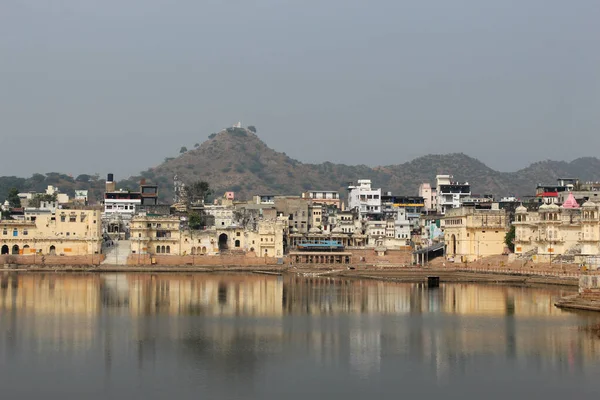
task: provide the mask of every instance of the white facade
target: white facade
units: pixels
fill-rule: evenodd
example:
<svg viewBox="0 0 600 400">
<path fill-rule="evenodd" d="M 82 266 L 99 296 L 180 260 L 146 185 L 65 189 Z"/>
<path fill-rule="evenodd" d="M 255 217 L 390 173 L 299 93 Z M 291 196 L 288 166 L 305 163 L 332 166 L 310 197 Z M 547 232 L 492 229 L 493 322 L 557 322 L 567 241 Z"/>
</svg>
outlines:
<svg viewBox="0 0 600 400">
<path fill-rule="evenodd" d="M 452 176 L 448 175 L 436 175 L 436 182 L 437 212 L 443 214 L 444 214 L 447 209 L 456 208 L 460 207 L 465 198 L 471 197 L 471 190 L 468 182 L 462 183 L 452 182 Z"/>
<path fill-rule="evenodd" d="M 234 225 L 234 210 L 233 206 L 223 205 L 207 205 L 203 208 L 206 214 L 214 217 L 215 221 L 214 223 L 217 228 L 229 227 Z"/>
<path fill-rule="evenodd" d="M 381 188 L 375 189 L 371 188 L 371 180 L 367 179 L 358 180 L 358 186 L 348 186 L 348 206 L 351 210 L 357 208 L 362 218 L 364 218 L 369 214 L 382 214 L 381 192 Z"/>
</svg>

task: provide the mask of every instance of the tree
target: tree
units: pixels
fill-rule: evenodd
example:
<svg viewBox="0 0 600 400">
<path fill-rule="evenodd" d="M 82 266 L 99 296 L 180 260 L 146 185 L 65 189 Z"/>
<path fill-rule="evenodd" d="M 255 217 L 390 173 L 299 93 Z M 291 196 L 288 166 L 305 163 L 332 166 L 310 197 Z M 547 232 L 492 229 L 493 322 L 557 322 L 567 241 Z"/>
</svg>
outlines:
<svg viewBox="0 0 600 400">
<path fill-rule="evenodd" d="M 197 148 L 201 145 L 199 143 L 195 143 L 194 146 L 194 148 Z"/>
<path fill-rule="evenodd" d="M 189 216 L 188 224 L 191 229 L 195 230 L 199 229 L 202 225 L 202 219 L 199 213 L 193 212 L 195 213 L 190 213 Z"/>
<path fill-rule="evenodd" d="M 80 174 L 82 175 L 78 175 L 75 180 L 78 182 L 82 182 L 86 183 L 90 181 L 91 177 L 90 175 L 86 174 Z"/>
<path fill-rule="evenodd" d="M 20 208 L 21 206 L 21 201 L 18 195 L 19 194 L 19 190 L 18 189 L 13 187 L 9 190 L 7 199 L 11 208 Z"/>
<path fill-rule="evenodd" d="M 512 225 L 511 226 L 508 232 L 506 233 L 504 241 L 506 245 L 510 250 L 512 252 L 514 252 L 515 244 L 514 246 L 514 241 L 516 236 L 515 227 L 516 226 Z"/>
<path fill-rule="evenodd" d="M 208 138 L 211 139 L 215 138 L 217 135 L 217 133 L 213 133 L 209 135 Z"/>
<path fill-rule="evenodd" d="M 251 125 L 247 127 L 248 130 L 254 133 L 258 132 L 257 131 L 256 127 Z"/>
<path fill-rule="evenodd" d="M 182 154 L 188 151 L 187 147 L 183 146 L 182 146 L 179 152 L 181 154 Z"/>
<path fill-rule="evenodd" d="M 196 204 L 200 202 L 204 202 L 208 196 L 212 194 L 212 192 L 208 183 L 204 181 L 198 181 L 184 187 L 184 194 L 188 204 Z"/>
</svg>

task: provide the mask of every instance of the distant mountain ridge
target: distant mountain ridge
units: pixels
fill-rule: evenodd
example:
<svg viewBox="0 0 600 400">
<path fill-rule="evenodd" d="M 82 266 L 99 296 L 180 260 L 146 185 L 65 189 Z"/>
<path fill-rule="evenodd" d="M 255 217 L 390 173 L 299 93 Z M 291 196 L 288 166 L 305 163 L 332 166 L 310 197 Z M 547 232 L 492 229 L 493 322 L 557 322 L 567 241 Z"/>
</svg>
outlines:
<svg viewBox="0 0 600 400">
<path fill-rule="evenodd" d="M 374 186 L 396 194 L 416 195 L 421 182 L 429 182 L 434 186 L 436 174 L 450 174 L 458 181 L 470 183 L 474 194 L 494 194 L 498 196 L 514 195 L 518 196 L 533 195 L 537 183 L 552 184 L 560 177 L 577 177 L 584 181 L 600 181 L 600 159 L 593 157 L 580 158 L 571 162 L 557 161 L 541 161 L 515 172 L 501 172 L 493 170 L 480 161 L 463 153 L 423 156 L 403 164 L 373 167 L 362 165 L 348 165 L 326 162 L 319 164 L 302 163 L 270 148 L 254 132 L 241 128 L 228 128 L 211 137 L 199 146 L 142 173 L 141 176 L 159 183 L 172 185 L 172 178 L 176 173 L 182 181 L 207 180 L 218 195 L 229 190 L 236 192 L 236 196 L 246 198 L 259 193 L 298 195 L 305 190 L 338 190 L 344 192 L 349 182 L 355 182 L 359 179 L 371 179 Z"/>
<path fill-rule="evenodd" d="M 343 193 L 349 182 L 355 182 L 359 179 L 371 179 L 375 187 L 400 195 L 417 195 L 419 183 L 428 182 L 434 185 L 436 174 L 450 174 L 458 181 L 471 183 L 473 194 L 494 194 L 498 196 L 515 195 L 520 197 L 534 194 L 537 183 L 554 184 L 559 177 L 577 177 L 583 181 L 600 181 L 600 159 L 593 157 L 583 157 L 569 162 L 548 160 L 534 163 L 516 172 L 501 172 L 493 170 L 480 161 L 463 153 L 424 156 L 402 164 L 373 167 L 362 165 L 348 165 L 326 162 L 319 164 L 302 163 L 270 148 L 252 131 L 242 128 L 229 128 L 211 136 L 196 148 L 184 152 L 175 158 L 168 158 L 158 166 L 145 170 L 138 176 L 118 181 L 118 187 L 136 189 L 142 179 L 159 184 L 162 201 L 171 202 L 173 194 L 173 178 L 176 174 L 182 182 L 207 181 L 218 196 L 227 191 L 236 191 L 236 198 L 247 198 L 258 193 L 297 195 L 306 190 L 337 190 Z M 17 187 L 20 191 L 41 190 L 49 184 L 57 185 L 64 192 L 70 193 L 77 189 L 89 189 L 95 199 L 101 198 L 105 180 L 83 174 L 74 179 L 63 174 L 50 173 L 46 175 L 36 174 L 30 178 L 0 177 L 0 199 L 5 199 L 10 187 Z"/>
</svg>

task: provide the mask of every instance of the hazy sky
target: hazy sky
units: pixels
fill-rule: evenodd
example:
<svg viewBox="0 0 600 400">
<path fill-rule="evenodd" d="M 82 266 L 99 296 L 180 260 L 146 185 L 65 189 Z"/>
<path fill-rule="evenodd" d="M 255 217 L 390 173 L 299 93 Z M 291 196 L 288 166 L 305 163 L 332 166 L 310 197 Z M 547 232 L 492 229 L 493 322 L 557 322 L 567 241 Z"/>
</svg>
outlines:
<svg viewBox="0 0 600 400">
<path fill-rule="evenodd" d="M 464 152 L 506 172 L 546 158 L 564 160 L 597 155 L 600 147 L 600 0 L 441 0 L 437 1 L 367 0 L 51 0 L 1 0 L 0 9 L 0 175 L 55 171 L 74 174 L 114 172 L 121 179 L 178 154 L 179 147 L 204 141 L 209 134 L 239 121 L 257 126 L 259 136 L 270 146 L 304 162 L 332 161 L 353 164 L 383 165 L 400 163 L 428 153 Z"/>
</svg>

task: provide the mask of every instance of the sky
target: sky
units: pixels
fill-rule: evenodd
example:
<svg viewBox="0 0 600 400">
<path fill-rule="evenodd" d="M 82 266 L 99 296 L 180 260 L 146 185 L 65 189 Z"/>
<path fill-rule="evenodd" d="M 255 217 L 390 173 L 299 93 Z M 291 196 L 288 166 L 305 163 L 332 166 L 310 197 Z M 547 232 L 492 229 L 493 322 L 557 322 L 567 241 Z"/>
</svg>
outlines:
<svg viewBox="0 0 600 400">
<path fill-rule="evenodd" d="M 464 152 L 501 171 L 514 171 L 538 160 L 570 160 L 584 156 L 596 156 L 600 143 L 600 22 L 600 0 L 451 0 L 325 0 L 1 0 L 0 5 L 0 175 L 28 176 L 35 172 L 60 172 L 69 174 L 114 172 L 117 178 L 126 178 L 178 154 L 180 148 L 204 141 L 208 135 L 237 122 L 258 127 L 258 134 L 269 146 L 303 162 L 335 162 L 376 166 L 402 163 L 422 155 Z"/>
</svg>

